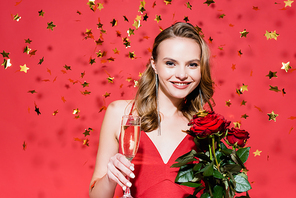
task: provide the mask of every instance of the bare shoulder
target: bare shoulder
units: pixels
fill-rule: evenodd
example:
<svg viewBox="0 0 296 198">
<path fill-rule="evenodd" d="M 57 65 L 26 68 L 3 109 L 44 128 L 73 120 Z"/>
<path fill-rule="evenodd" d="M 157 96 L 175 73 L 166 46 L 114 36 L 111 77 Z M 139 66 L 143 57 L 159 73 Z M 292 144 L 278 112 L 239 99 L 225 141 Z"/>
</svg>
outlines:
<svg viewBox="0 0 296 198">
<path fill-rule="evenodd" d="M 132 107 L 133 101 L 134 100 L 117 100 L 112 102 L 111 102 L 108 107 L 106 111 L 106 115 L 104 116 L 107 116 L 111 114 L 113 116 L 117 116 L 121 117 L 123 115 L 129 114 L 130 111 Z"/>
</svg>

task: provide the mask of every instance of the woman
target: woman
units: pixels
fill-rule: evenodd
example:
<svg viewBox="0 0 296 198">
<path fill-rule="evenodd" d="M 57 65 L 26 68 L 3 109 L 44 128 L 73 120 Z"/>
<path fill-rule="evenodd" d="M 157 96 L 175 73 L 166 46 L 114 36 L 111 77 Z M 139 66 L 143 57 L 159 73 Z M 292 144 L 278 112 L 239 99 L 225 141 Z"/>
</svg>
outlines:
<svg viewBox="0 0 296 198">
<path fill-rule="evenodd" d="M 134 100 L 130 101 L 118 101 L 112 102 L 108 107 L 101 128 L 99 145 L 95 169 L 90 186 L 90 198 L 113 198 L 116 186 L 119 185 L 124 190 L 127 186 L 131 187 L 132 194 L 135 198 L 156 197 L 185 197 L 192 193 L 193 189 L 175 184 L 174 180 L 177 174 L 178 170 L 170 167 L 174 162 L 177 157 L 191 150 L 194 146 L 191 136 L 187 135 L 181 131 L 188 129 L 188 122 L 197 111 L 203 108 L 203 104 L 208 103 L 210 106 L 210 100 L 213 94 L 213 84 L 210 73 L 209 58 L 210 57 L 208 48 L 205 42 L 192 25 L 187 23 L 177 23 L 164 30 L 156 37 L 154 42 L 151 60 L 141 78 L 138 91 Z M 141 116 L 142 120 L 141 129 L 141 139 L 139 149 L 135 158 L 130 162 L 121 154 L 119 154 L 119 145 L 120 125 L 121 117 L 130 113 Z M 125 174 L 132 178 L 130 183 L 126 178 Z"/>
</svg>

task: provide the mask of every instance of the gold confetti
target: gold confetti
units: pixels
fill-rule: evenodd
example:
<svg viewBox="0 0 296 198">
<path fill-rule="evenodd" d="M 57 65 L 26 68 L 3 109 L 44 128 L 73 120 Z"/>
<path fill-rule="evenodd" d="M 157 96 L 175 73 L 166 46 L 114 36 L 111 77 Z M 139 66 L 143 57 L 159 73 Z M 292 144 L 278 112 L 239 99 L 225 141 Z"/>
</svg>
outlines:
<svg viewBox="0 0 296 198">
<path fill-rule="evenodd" d="M 254 157 L 259 156 L 260 156 L 262 151 L 260 151 L 257 149 L 254 153 L 253 151 Z"/>
<path fill-rule="evenodd" d="M 11 62 L 10 64 L 10 59 L 4 59 L 3 63 L 0 65 L 3 65 L 5 70 L 6 68 L 7 70 L 7 68 L 12 66 Z"/>
<path fill-rule="evenodd" d="M 53 28 L 57 26 L 55 25 L 54 25 L 52 21 L 48 23 L 47 24 L 47 29 L 49 29 L 53 31 Z"/>
<path fill-rule="evenodd" d="M 25 141 L 24 142 L 22 146 L 23 150 L 25 151 L 27 147 L 27 145 Z"/>
<path fill-rule="evenodd" d="M 244 85 L 244 83 L 240 88 L 240 89 L 243 94 L 244 91 L 248 91 L 248 87 L 247 89 L 248 85 Z"/>
<path fill-rule="evenodd" d="M 99 3 L 98 6 L 99 11 L 101 11 L 104 7 L 103 8 L 103 3 Z"/>
<path fill-rule="evenodd" d="M 277 92 L 281 92 L 280 91 L 277 86 L 273 86 L 269 85 L 270 87 L 270 89 L 269 90 Z"/>
<path fill-rule="evenodd" d="M 113 83 L 114 77 L 110 77 L 110 75 L 107 79 L 109 83 Z"/>
<path fill-rule="evenodd" d="M 233 122 L 235 128 L 240 128 L 241 124 L 241 121 L 236 121 L 238 122 Z"/>
<path fill-rule="evenodd" d="M 229 99 L 227 102 L 226 100 L 226 106 L 230 107 L 231 105 L 231 103 Z"/>
<path fill-rule="evenodd" d="M 106 98 L 110 96 L 111 93 L 106 92 L 103 96 Z"/>
<path fill-rule="evenodd" d="M 292 67 L 290 66 L 290 62 L 285 63 L 283 62 L 282 61 L 282 65 L 281 69 L 284 69 L 287 73 Z"/>
<path fill-rule="evenodd" d="M 29 71 L 29 69 L 26 65 L 25 63 L 23 66 L 21 64 L 20 67 L 21 69 L 19 70 L 25 72 L 26 74 L 28 69 Z"/>
<path fill-rule="evenodd" d="M 56 110 L 53 112 L 53 116 L 57 116 L 56 115 L 58 112 L 58 110 Z"/>
<path fill-rule="evenodd" d="M 190 2 L 188 2 L 184 5 L 191 10 L 192 10 L 192 4 L 191 6 Z"/>
<path fill-rule="evenodd" d="M 44 14 L 43 10 L 39 10 L 41 11 L 38 11 L 39 16 L 45 17 L 44 16 Z"/>
<path fill-rule="evenodd" d="M 292 5 L 291 4 L 295 1 L 289 0 L 285 1 L 284 0 L 285 6 L 286 7 L 292 7 Z"/>
<path fill-rule="evenodd" d="M 73 114 L 77 114 L 81 111 L 77 108 L 75 109 L 73 109 L 73 113 L 71 114 L 75 115 Z"/>
<path fill-rule="evenodd" d="M 241 36 L 240 34 L 240 38 L 244 37 L 248 36 L 246 35 L 250 33 L 246 31 L 246 29 L 243 30 L 245 31 L 240 32 Z"/>
<path fill-rule="evenodd" d="M 22 18 L 17 14 L 15 15 L 13 15 L 13 20 L 18 21 Z"/>
<path fill-rule="evenodd" d="M 274 111 L 270 112 L 272 113 L 267 113 L 267 114 L 269 117 L 269 121 L 272 120 L 276 122 L 276 117 L 280 115 L 274 113 Z"/>
<path fill-rule="evenodd" d="M 277 37 L 280 35 L 276 33 L 276 29 L 274 32 L 270 31 L 272 32 L 268 32 L 266 29 L 265 37 L 268 39 L 266 40 L 273 39 L 277 40 Z"/>
<path fill-rule="evenodd" d="M 160 15 L 156 15 L 156 18 L 154 19 L 158 24 L 160 20 L 161 21 L 162 20 Z"/>
<path fill-rule="evenodd" d="M 246 114 L 245 114 L 240 117 L 246 119 L 248 118 L 246 117 L 250 117 Z"/>
<path fill-rule="evenodd" d="M 270 78 L 268 79 L 270 79 L 274 77 L 278 78 L 277 77 L 276 73 L 278 72 L 274 72 L 270 71 L 269 72 L 269 73 L 265 76 Z"/>
<path fill-rule="evenodd" d="M 214 3 L 216 3 L 212 0 L 205 0 L 207 1 L 203 3 L 206 4 L 209 6 Z"/>
</svg>

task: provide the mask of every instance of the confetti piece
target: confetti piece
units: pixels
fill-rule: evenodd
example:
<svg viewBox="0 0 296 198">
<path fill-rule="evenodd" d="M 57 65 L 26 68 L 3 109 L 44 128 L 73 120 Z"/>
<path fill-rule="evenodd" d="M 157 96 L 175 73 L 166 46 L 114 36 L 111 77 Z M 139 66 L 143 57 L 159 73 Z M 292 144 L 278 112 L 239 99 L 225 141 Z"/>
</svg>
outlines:
<svg viewBox="0 0 296 198">
<path fill-rule="evenodd" d="M 25 141 L 24 142 L 22 146 L 23 150 L 25 151 L 27 147 L 27 145 Z"/>
<path fill-rule="evenodd" d="M 26 74 L 29 69 L 26 65 L 25 63 L 23 66 L 21 64 L 20 67 L 21 69 L 19 70 L 25 72 Z"/>
<path fill-rule="evenodd" d="M 53 116 L 57 116 L 56 115 L 58 112 L 58 110 L 56 110 L 53 112 Z"/>
<path fill-rule="evenodd" d="M 246 102 L 248 101 L 243 100 L 240 105 L 243 106 L 241 105 L 246 105 Z"/>
<path fill-rule="evenodd" d="M 227 102 L 226 100 L 226 106 L 230 107 L 231 105 L 231 103 L 229 99 Z"/>
<path fill-rule="evenodd" d="M 248 85 L 244 85 L 244 83 L 240 88 L 240 89 L 242 93 L 246 91 L 248 91 L 248 87 L 247 89 Z"/>
<path fill-rule="evenodd" d="M 235 128 L 240 128 L 241 124 L 241 121 L 236 121 L 238 122 L 233 122 Z"/>
<path fill-rule="evenodd" d="M 246 114 L 244 114 L 240 117 L 246 119 L 248 118 L 246 117 L 250 117 Z"/>
<path fill-rule="evenodd" d="M 292 5 L 291 4 L 295 1 L 289 0 L 285 1 L 284 0 L 285 6 L 286 7 L 292 7 Z"/>
<path fill-rule="evenodd" d="M 15 15 L 13 15 L 13 20 L 17 21 L 17 22 L 22 18 L 17 14 Z"/>
<path fill-rule="evenodd" d="M 276 122 L 276 117 L 280 115 L 274 113 L 274 111 L 270 112 L 272 113 L 267 113 L 267 114 L 269 117 L 269 121 L 272 120 Z"/>
<path fill-rule="evenodd" d="M 52 21 L 48 23 L 47 24 L 47 29 L 49 29 L 53 31 L 53 28 L 57 26 L 55 25 L 54 25 Z"/>
<path fill-rule="evenodd" d="M 240 38 L 244 37 L 248 36 L 246 35 L 250 33 L 246 31 L 246 29 L 243 30 L 245 31 L 240 32 L 241 36 L 240 34 Z"/>
<path fill-rule="evenodd" d="M 276 33 L 276 29 L 274 32 L 270 31 L 272 32 L 268 32 L 266 29 L 265 37 L 268 39 L 266 40 L 273 39 L 277 40 L 277 37 L 280 35 Z"/>
<path fill-rule="evenodd" d="M 190 2 L 188 2 L 184 5 L 191 10 L 192 10 L 192 4 L 191 6 Z"/>
<path fill-rule="evenodd" d="M 273 86 L 269 85 L 270 87 L 270 89 L 269 90 L 277 92 L 281 92 L 280 91 L 277 86 Z"/>
<path fill-rule="evenodd" d="M 291 127 L 289 131 L 289 135 L 293 129 L 293 127 Z"/>
<path fill-rule="evenodd" d="M 270 80 L 271 79 L 274 77 L 277 78 L 277 77 L 276 73 L 278 72 L 274 72 L 270 71 L 269 72 L 266 76 L 267 78 L 268 76 Z"/>
<path fill-rule="evenodd" d="M 285 63 L 283 62 L 282 61 L 282 65 L 281 69 L 284 69 L 287 73 L 292 67 L 290 66 L 290 62 Z"/>
<path fill-rule="evenodd" d="M 38 11 L 39 16 L 45 17 L 44 16 L 44 14 L 43 10 L 39 10 L 41 11 Z"/>
<path fill-rule="evenodd" d="M 12 66 L 11 62 L 10 64 L 10 59 L 4 59 L 3 63 L 0 65 L 3 65 L 5 70 L 6 68 L 7 70 L 7 68 Z"/>
<path fill-rule="evenodd" d="M 262 109 L 256 106 L 253 106 L 261 112 L 264 112 L 261 110 Z"/>
<path fill-rule="evenodd" d="M 158 24 L 160 20 L 161 21 L 162 20 L 160 15 L 156 15 L 155 19 L 154 19 Z"/>
<path fill-rule="evenodd" d="M 253 151 L 254 157 L 259 156 L 260 156 L 262 151 L 260 151 L 257 149 L 254 153 Z"/>
<path fill-rule="evenodd" d="M 212 0 L 207 0 L 207 1 L 203 3 L 206 4 L 209 6 L 214 3 L 216 3 Z"/>
</svg>

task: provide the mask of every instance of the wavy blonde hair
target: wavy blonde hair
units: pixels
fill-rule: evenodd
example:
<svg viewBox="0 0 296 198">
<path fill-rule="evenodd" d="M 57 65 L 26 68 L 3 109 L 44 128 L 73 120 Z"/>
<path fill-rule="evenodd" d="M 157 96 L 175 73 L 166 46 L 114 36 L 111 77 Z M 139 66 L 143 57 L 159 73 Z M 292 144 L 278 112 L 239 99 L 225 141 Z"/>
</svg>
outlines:
<svg viewBox="0 0 296 198">
<path fill-rule="evenodd" d="M 186 23 L 178 22 L 164 30 L 155 38 L 153 46 L 152 55 L 153 60 L 156 62 L 158 57 L 158 47 L 161 42 L 167 39 L 177 37 L 188 38 L 192 39 L 197 42 L 201 49 L 200 65 L 201 69 L 201 80 L 199 86 L 194 90 L 185 98 L 183 103 L 180 108 L 180 110 L 189 121 L 197 111 L 203 108 L 202 106 L 207 102 L 212 110 L 211 102 L 213 94 L 213 82 L 211 77 L 210 68 L 210 52 L 208 47 L 204 39 L 200 36 L 198 32 L 192 24 Z M 149 60 L 144 72 L 141 77 L 135 99 L 135 109 L 139 115 L 142 119 L 141 129 L 146 132 L 152 131 L 158 128 L 158 115 L 157 108 L 156 85 L 156 75 Z M 199 94 L 199 89 L 201 89 L 201 94 Z M 202 98 L 203 104 L 200 103 Z"/>
</svg>

